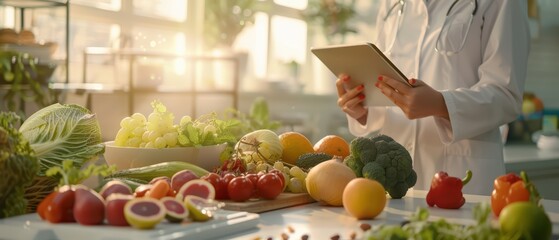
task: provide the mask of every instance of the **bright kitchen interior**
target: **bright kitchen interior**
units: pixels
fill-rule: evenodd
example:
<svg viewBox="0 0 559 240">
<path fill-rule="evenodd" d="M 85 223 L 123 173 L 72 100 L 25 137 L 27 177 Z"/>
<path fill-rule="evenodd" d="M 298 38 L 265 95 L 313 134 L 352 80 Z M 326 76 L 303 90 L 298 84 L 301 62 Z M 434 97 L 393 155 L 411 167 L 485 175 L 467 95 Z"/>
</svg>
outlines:
<svg viewBox="0 0 559 240">
<path fill-rule="evenodd" d="M 39 63 L 50 67 L 46 86 L 60 102 L 81 104 L 96 114 L 100 124 L 104 141 L 113 140 L 120 127 L 119 121 L 137 111 L 147 115 L 151 110 L 150 102 L 157 98 L 178 116 L 188 115 L 197 116 L 212 112 L 221 112 L 231 108 L 246 112 L 257 98 L 262 97 L 267 100 L 272 118 L 282 123 L 281 131 L 295 131 L 303 133 L 314 143 L 327 134 L 336 134 L 349 140 L 353 138 L 348 132 L 346 117 L 339 109 L 336 102 L 335 77 L 309 51 L 310 47 L 342 43 L 373 41 L 376 31 L 375 14 L 380 1 L 344 1 L 354 3 L 355 16 L 346 24 L 356 32 L 346 32 L 327 37 L 325 32 L 329 29 L 304 17 L 312 9 L 314 0 L 259 0 L 247 9 L 237 7 L 228 10 L 234 25 L 241 28 L 208 29 L 225 23 L 206 19 L 207 11 L 219 15 L 219 10 L 211 9 L 211 0 L 73 0 L 69 2 L 61 0 L 0 0 L 0 28 L 13 29 L 17 32 L 31 31 L 36 44 L 43 47 L 16 49 L 23 51 L 38 51 Z M 529 13 L 532 39 L 525 90 L 543 102 L 543 109 L 535 110 L 532 102 L 526 103 L 525 114 L 505 128 L 505 154 L 508 171 L 527 170 L 545 199 L 559 200 L 559 193 L 555 190 L 559 180 L 559 149 L 538 149 L 534 140 L 543 130 L 554 133 L 558 130 L 559 104 L 556 91 L 559 87 L 557 62 L 559 57 L 559 2 L 552 0 L 528 0 L 532 7 Z M 20 101 L 15 105 L 29 115 L 41 107 L 31 101 Z M 0 43 L 0 51 L 12 50 L 9 45 Z M 0 88 L 0 97 L 7 91 L 3 84 Z M 7 110 L 3 103 L 0 110 Z M 243 21 L 243 16 L 252 16 Z"/>
</svg>

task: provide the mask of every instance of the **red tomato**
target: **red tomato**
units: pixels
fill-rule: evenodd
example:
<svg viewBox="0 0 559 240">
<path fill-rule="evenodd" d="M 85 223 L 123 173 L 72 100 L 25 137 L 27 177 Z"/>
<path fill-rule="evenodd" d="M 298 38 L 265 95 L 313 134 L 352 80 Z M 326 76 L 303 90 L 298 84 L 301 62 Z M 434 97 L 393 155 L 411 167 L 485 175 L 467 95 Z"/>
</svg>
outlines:
<svg viewBox="0 0 559 240">
<path fill-rule="evenodd" d="M 41 218 L 42 220 L 46 220 L 46 212 L 48 207 L 54 198 L 58 193 L 58 191 L 53 191 L 43 199 L 40 203 L 37 208 L 37 212 Z"/>
<path fill-rule="evenodd" d="M 215 194 L 215 198 L 218 199 L 222 200 L 224 199 L 228 199 L 228 195 L 227 184 L 224 180 L 219 174 L 215 173 L 208 173 L 200 178 L 210 183 L 214 187 L 216 192 Z"/>
<path fill-rule="evenodd" d="M 255 187 L 258 181 L 259 177 L 257 174 L 251 173 L 250 174 L 246 174 L 245 177 L 249 179 L 253 184 Z"/>
<path fill-rule="evenodd" d="M 277 175 L 280 179 L 282 183 L 282 189 L 285 189 L 286 185 L 286 180 L 284 175 L 280 170 L 274 169 L 269 172 L 272 173 L 273 173 Z"/>
<path fill-rule="evenodd" d="M 229 183 L 232 179 L 236 177 L 237 176 L 231 173 L 226 173 L 223 177 L 224 182 L 227 184 L 229 184 Z"/>
<path fill-rule="evenodd" d="M 255 189 L 255 187 L 251 181 L 248 178 L 240 176 L 232 179 L 229 183 L 227 188 L 228 190 L 228 194 L 230 199 L 234 201 L 241 202 L 248 200 L 252 195 Z"/>
<path fill-rule="evenodd" d="M 67 185 L 62 187 L 58 190 L 58 194 L 53 197 L 52 202 L 48 206 L 45 213 L 46 220 L 52 223 L 69 222 L 75 222 L 73 214 L 73 210 L 75 199 L 75 192 L 73 188 Z"/>
<path fill-rule="evenodd" d="M 260 197 L 264 198 L 265 199 L 275 199 L 283 190 L 283 186 L 280 177 L 273 173 L 263 174 L 258 180 L 256 189 L 259 193 Z"/>
</svg>

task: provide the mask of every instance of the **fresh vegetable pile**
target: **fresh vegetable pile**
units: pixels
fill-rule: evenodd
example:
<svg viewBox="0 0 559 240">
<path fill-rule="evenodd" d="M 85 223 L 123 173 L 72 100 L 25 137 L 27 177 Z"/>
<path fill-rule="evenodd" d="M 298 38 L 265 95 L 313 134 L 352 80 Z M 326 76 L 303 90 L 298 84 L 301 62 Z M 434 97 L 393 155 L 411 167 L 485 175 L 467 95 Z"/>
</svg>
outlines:
<svg viewBox="0 0 559 240">
<path fill-rule="evenodd" d="M 39 169 L 39 162 L 30 146 L 28 142 L 15 127 L 20 118 L 14 113 L 8 113 L 2 112 L 0 115 L 0 174 L 3 178 L 0 182 L 0 218 L 9 217 L 24 214 L 26 210 L 26 200 L 24 197 L 24 191 L 27 186 L 31 184 Z"/>
</svg>

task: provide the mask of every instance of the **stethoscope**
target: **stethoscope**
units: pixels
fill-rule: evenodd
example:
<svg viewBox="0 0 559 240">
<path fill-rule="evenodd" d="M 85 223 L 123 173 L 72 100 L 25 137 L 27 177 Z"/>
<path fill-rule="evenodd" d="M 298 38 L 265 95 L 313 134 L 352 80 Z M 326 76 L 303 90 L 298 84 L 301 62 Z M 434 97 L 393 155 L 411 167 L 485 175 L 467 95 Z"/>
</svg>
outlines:
<svg viewBox="0 0 559 240">
<path fill-rule="evenodd" d="M 452 10 L 459 0 L 454 0 L 454 1 L 449 8 L 446 14 L 441 31 L 438 36 L 437 41 L 435 47 L 436 52 L 448 56 L 453 55 L 458 53 L 462 50 L 464 46 L 466 41 L 466 37 L 469 33 L 472 22 L 478 8 L 478 4 L 477 0 L 470 0 L 473 7 L 472 13 L 471 13 L 466 33 L 463 38 L 461 43 L 457 49 L 447 49 L 445 50 L 441 43 L 441 35 L 445 35 L 448 34 L 450 23 L 449 16 Z M 400 6 L 397 13 L 396 32 L 386 51 L 388 53 L 390 53 L 392 49 L 400 29 L 401 20 L 405 9 L 406 1 L 404 0 L 399 0 L 395 3 L 394 3 L 388 11 L 383 20 L 386 22 L 393 12 Z"/>
</svg>

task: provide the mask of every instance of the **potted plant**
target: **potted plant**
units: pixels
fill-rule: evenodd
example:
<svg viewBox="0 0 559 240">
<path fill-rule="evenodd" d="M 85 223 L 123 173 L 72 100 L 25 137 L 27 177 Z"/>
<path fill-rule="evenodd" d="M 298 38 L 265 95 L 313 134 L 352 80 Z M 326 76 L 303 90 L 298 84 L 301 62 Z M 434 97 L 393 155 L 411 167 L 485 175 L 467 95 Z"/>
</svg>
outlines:
<svg viewBox="0 0 559 240">
<path fill-rule="evenodd" d="M 258 0 L 206 0 L 205 2 L 204 21 L 204 44 L 207 49 L 213 49 L 221 47 L 231 47 L 233 44 L 238 34 L 248 25 L 254 22 L 254 8 Z"/>
<path fill-rule="evenodd" d="M 53 68 L 46 69 L 37 64 L 37 59 L 32 57 L 27 54 L 13 51 L 0 51 L 0 85 L 7 86 L 5 93 L 2 98 L 3 103 L 1 107 L 11 111 L 16 112 L 21 116 L 25 116 L 25 102 L 33 101 L 39 107 L 44 107 L 52 103 L 50 91 L 46 90 L 47 80 L 44 75 L 51 76 Z"/>
<path fill-rule="evenodd" d="M 355 6 L 356 0 L 348 0 L 350 1 L 342 0 L 310 0 L 307 9 L 303 13 L 303 17 L 308 23 L 320 25 L 321 29 L 329 44 L 345 42 L 346 35 L 350 33 L 357 33 L 357 30 L 351 26 L 351 21 L 357 14 L 355 10 Z"/>
</svg>

